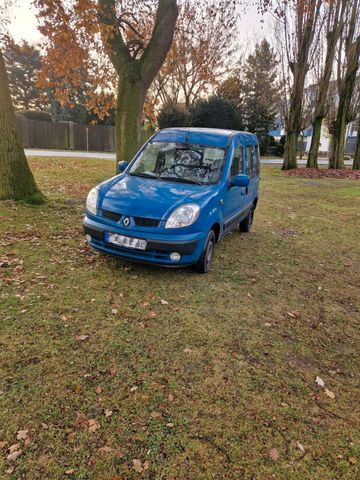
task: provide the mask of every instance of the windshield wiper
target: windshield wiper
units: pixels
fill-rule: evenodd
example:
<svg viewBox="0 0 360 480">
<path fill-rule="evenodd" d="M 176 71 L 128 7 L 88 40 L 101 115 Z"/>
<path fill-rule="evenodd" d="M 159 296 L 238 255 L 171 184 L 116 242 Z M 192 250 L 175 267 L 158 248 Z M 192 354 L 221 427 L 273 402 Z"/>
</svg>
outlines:
<svg viewBox="0 0 360 480">
<path fill-rule="evenodd" d="M 159 178 L 163 180 L 167 180 L 182 183 L 186 183 L 190 184 L 203 185 L 203 182 L 193 179 L 184 178 L 178 177 L 172 177 L 160 176 Z"/>
<path fill-rule="evenodd" d="M 131 176 L 135 176 L 145 178 L 158 179 L 159 177 L 158 175 L 150 172 L 137 172 L 135 173 L 130 173 Z"/>
</svg>

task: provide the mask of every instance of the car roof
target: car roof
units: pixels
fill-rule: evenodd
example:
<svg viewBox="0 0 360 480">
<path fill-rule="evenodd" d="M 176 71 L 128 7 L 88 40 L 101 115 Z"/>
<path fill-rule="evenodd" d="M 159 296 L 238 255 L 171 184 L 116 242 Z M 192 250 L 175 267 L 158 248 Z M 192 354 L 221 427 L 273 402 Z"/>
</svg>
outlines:
<svg viewBox="0 0 360 480">
<path fill-rule="evenodd" d="M 210 128 L 186 127 L 176 127 L 174 128 L 170 128 L 164 129 L 155 134 L 152 140 L 157 141 L 185 143 L 193 144 L 226 147 L 230 144 L 231 139 L 235 137 L 239 138 L 241 143 L 245 142 L 258 143 L 257 137 L 253 134 L 248 132 L 243 132 L 232 130 Z"/>
</svg>

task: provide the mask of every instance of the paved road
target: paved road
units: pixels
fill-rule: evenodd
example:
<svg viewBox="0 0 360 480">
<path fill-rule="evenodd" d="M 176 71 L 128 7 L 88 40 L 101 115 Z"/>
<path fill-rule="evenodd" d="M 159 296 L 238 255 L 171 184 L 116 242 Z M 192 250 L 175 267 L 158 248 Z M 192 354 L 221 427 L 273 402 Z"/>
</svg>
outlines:
<svg viewBox="0 0 360 480">
<path fill-rule="evenodd" d="M 111 153 L 95 152 L 71 151 L 67 150 L 66 151 L 60 150 L 47 150 L 25 149 L 25 152 L 28 157 L 35 156 L 43 156 L 50 157 L 54 156 L 59 157 L 84 158 L 92 158 L 110 160 L 115 160 L 115 154 Z M 260 162 L 265 165 L 282 165 L 282 158 L 276 159 L 263 157 Z M 320 165 L 327 165 L 329 160 L 325 159 L 320 159 L 319 162 Z M 306 160 L 298 160 L 298 165 L 306 165 Z M 344 161 L 347 166 L 352 166 L 352 161 Z"/>
</svg>

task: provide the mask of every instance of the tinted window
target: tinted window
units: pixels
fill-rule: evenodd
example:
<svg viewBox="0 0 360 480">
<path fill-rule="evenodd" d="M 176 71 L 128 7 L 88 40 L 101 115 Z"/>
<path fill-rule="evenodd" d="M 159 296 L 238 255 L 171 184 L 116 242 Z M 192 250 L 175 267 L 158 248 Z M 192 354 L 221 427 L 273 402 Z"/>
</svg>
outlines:
<svg viewBox="0 0 360 480">
<path fill-rule="evenodd" d="M 248 145 L 250 146 L 246 146 L 246 158 L 247 166 L 246 173 L 249 177 L 253 177 L 254 175 L 254 163 L 253 150 L 252 146 Z"/>
<path fill-rule="evenodd" d="M 255 174 L 258 175 L 259 175 L 260 171 L 260 160 L 259 147 L 257 144 L 254 149 L 255 165 Z"/>
<path fill-rule="evenodd" d="M 243 150 L 241 146 L 237 146 L 234 150 L 234 154 L 231 167 L 231 178 L 235 176 L 235 175 L 242 174 L 243 172 Z"/>
</svg>

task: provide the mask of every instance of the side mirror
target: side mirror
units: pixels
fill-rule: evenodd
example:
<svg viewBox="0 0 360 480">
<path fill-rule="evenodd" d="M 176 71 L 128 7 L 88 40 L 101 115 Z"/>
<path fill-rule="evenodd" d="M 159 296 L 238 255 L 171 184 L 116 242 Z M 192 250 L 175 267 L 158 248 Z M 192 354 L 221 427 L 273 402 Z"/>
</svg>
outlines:
<svg viewBox="0 0 360 480">
<path fill-rule="evenodd" d="M 244 187 L 248 187 L 250 182 L 250 178 L 246 175 L 242 175 L 238 174 L 240 175 L 235 175 L 231 180 L 231 186 Z"/>
<path fill-rule="evenodd" d="M 118 164 L 118 169 L 119 173 L 120 173 L 124 172 L 129 164 L 127 163 L 129 162 L 124 161 L 120 161 Z"/>
</svg>

